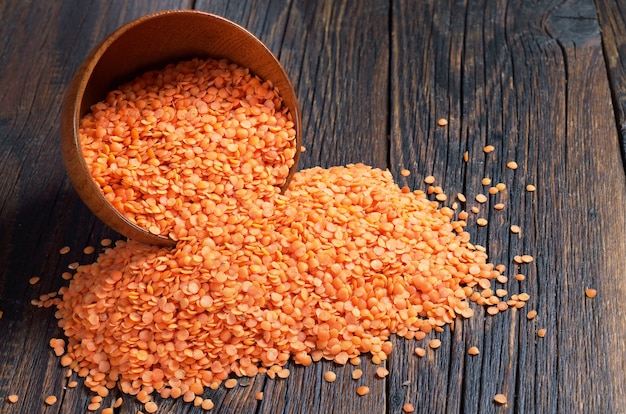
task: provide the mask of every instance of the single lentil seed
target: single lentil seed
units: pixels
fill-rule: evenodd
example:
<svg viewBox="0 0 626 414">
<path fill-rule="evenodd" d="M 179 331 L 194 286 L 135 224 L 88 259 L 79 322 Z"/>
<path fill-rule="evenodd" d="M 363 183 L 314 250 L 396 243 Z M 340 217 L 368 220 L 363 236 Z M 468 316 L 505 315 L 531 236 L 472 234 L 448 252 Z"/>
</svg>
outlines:
<svg viewBox="0 0 626 414">
<path fill-rule="evenodd" d="M 488 145 L 484 147 L 483 150 L 486 153 L 490 153 L 494 151 L 495 149 L 496 148 L 492 145 Z"/>
<path fill-rule="evenodd" d="M 431 175 L 430 175 L 426 177 L 425 176 L 424 183 L 429 184 L 433 184 L 435 181 L 435 177 Z"/>
<path fill-rule="evenodd" d="M 521 232 L 521 228 L 517 225 L 511 225 L 510 227 L 510 231 L 515 234 L 517 234 Z"/>
<path fill-rule="evenodd" d="M 371 389 L 367 386 L 361 386 L 357 388 L 357 391 L 356 391 L 358 395 L 363 396 L 369 394 L 370 390 Z"/>
<path fill-rule="evenodd" d="M 8 402 L 13 404 L 18 402 L 19 398 L 18 395 L 14 394 L 12 394 L 7 397 Z"/>
<path fill-rule="evenodd" d="M 381 366 L 376 369 L 376 374 L 379 378 L 383 378 L 389 375 L 389 371 L 384 367 Z"/>
<path fill-rule="evenodd" d="M 70 248 L 69 246 L 66 246 L 62 247 L 59 251 L 60 254 L 64 255 L 70 252 Z"/>
<path fill-rule="evenodd" d="M 542 328 L 537 331 L 537 335 L 541 338 L 545 337 L 546 333 L 547 333 L 547 329 L 546 328 Z"/>
<path fill-rule="evenodd" d="M 32 285 L 33 285 L 37 284 L 40 280 L 40 278 L 38 277 L 31 277 L 29 280 L 29 284 Z"/>
<path fill-rule="evenodd" d="M 324 374 L 324 378 L 326 382 L 335 382 L 337 377 L 335 372 L 330 371 L 326 371 Z"/>
<path fill-rule="evenodd" d="M 49 395 L 51 396 L 47 396 L 44 401 L 46 405 L 52 406 L 53 405 L 57 402 L 57 397 L 53 395 Z"/>
<path fill-rule="evenodd" d="M 405 403 L 403 406 L 403 411 L 406 413 L 412 413 L 416 410 L 415 409 L 413 405 L 414 404 L 409 403 Z"/>
<path fill-rule="evenodd" d="M 507 397 L 503 394 L 502 394 L 499 393 L 494 396 L 494 401 L 497 403 L 502 405 L 507 403 Z"/>
<path fill-rule="evenodd" d="M 587 288 L 585 292 L 585 294 L 588 298 L 592 298 L 596 297 L 597 293 L 596 289 L 591 288 Z"/>
<path fill-rule="evenodd" d="M 488 189 L 488 193 L 491 195 L 494 195 L 498 193 L 500 191 L 497 188 L 492 186 Z"/>
<path fill-rule="evenodd" d="M 488 200 L 486 196 L 482 194 L 477 194 L 475 198 L 476 201 L 482 204 L 483 203 L 484 203 Z"/>
<path fill-rule="evenodd" d="M 436 349 L 440 347 L 441 345 L 441 341 L 438 339 L 431 339 L 429 342 L 429 347 L 433 349 Z"/>
<path fill-rule="evenodd" d="M 482 185 L 486 186 L 491 184 L 491 179 L 488 177 L 484 177 L 481 181 Z"/>
<path fill-rule="evenodd" d="M 437 122 L 438 125 L 442 127 L 446 126 L 447 124 L 448 126 L 448 120 L 444 118 L 440 118 Z"/>
<path fill-rule="evenodd" d="M 95 252 L 95 247 L 91 246 L 87 246 L 83 249 L 83 253 L 87 255 L 91 254 Z"/>
<path fill-rule="evenodd" d="M 478 348 L 475 346 L 473 346 L 469 348 L 467 352 L 468 352 L 469 355 L 473 355 L 474 356 L 479 354 L 480 353 Z"/>
<path fill-rule="evenodd" d="M 418 357 L 422 357 L 425 356 L 426 352 L 425 348 L 417 347 L 414 352 Z"/>
<path fill-rule="evenodd" d="M 402 169 L 400 172 L 400 174 L 404 177 L 406 177 L 410 176 L 411 173 L 410 170 L 406 169 Z"/>
<path fill-rule="evenodd" d="M 264 392 L 260 391 L 255 394 L 255 399 L 259 401 L 261 401 L 263 398 L 263 393 Z"/>
<path fill-rule="evenodd" d="M 527 185 L 526 186 L 526 191 L 531 192 L 532 192 L 536 191 L 536 187 L 534 185 L 530 184 L 529 184 Z"/>
<path fill-rule="evenodd" d="M 507 168 L 514 170 L 518 168 L 518 164 L 514 161 L 511 161 L 507 163 Z"/>
<path fill-rule="evenodd" d="M 506 188 L 506 184 L 502 183 L 498 183 L 495 187 L 500 191 L 504 191 Z"/>
<path fill-rule="evenodd" d="M 465 151 L 463 155 L 463 158 L 464 162 L 468 162 L 469 158 L 469 154 L 468 151 Z"/>
<path fill-rule="evenodd" d="M 214 408 L 214 404 L 212 400 L 208 398 L 206 399 L 204 399 L 201 405 L 201 408 L 204 410 L 208 411 Z"/>
<path fill-rule="evenodd" d="M 537 312 L 536 310 L 532 310 L 527 313 L 527 319 L 531 320 L 535 318 L 537 316 Z"/>
<path fill-rule="evenodd" d="M 356 380 L 362 377 L 363 371 L 360 369 L 356 369 L 352 371 L 351 375 L 354 380 Z"/>
<path fill-rule="evenodd" d="M 486 226 L 488 224 L 488 220 L 484 218 L 478 218 L 476 221 L 477 224 L 482 227 Z"/>
</svg>

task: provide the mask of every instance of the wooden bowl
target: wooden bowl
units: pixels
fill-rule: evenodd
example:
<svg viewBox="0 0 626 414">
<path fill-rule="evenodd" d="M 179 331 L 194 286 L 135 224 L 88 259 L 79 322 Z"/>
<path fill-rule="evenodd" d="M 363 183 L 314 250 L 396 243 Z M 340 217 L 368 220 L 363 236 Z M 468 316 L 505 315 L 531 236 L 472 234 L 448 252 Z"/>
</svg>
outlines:
<svg viewBox="0 0 626 414">
<path fill-rule="evenodd" d="M 123 83 L 148 70 L 163 67 L 167 64 L 195 57 L 220 59 L 224 58 L 243 67 L 249 68 L 252 73 L 274 84 L 292 115 L 296 132 L 296 151 L 295 160 L 283 189 L 287 187 L 297 167 L 301 145 L 301 116 L 295 93 L 290 81 L 280 63 L 267 47 L 252 34 L 240 26 L 224 18 L 204 12 L 181 10 L 174 10 L 155 13 L 142 17 L 123 26 L 110 35 L 90 53 L 75 75 L 64 98 L 61 119 L 61 146 L 64 162 L 71 181 L 80 197 L 93 213 L 114 230 L 131 239 L 141 242 L 160 245 L 174 245 L 174 241 L 167 237 L 155 235 L 126 218 L 107 201 L 97 184 L 93 181 L 82 154 L 78 133 L 80 119 L 89 112 L 92 105 L 104 99 L 107 93 Z"/>
</svg>

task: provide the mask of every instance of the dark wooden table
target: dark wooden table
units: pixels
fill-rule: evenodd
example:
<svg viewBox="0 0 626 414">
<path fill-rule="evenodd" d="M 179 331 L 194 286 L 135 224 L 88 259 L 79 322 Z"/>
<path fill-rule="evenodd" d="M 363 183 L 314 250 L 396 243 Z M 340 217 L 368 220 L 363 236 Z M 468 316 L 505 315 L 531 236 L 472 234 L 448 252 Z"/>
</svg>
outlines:
<svg viewBox="0 0 626 414">
<path fill-rule="evenodd" d="M 423 343 L 393 338 L 395 349 L 386 365 L 391 373 L 384 381 L 374 376 L 375 366 L 364 357 L 362 383 L 372 387 L 369 396 L 357 397 L 349 368 L 322 362 L 307 368 L 290 365 L 292 374 L 286 381 L 255 377 L 245 386 L 206 392 L 220 413 L 401 413 L 404 402 L 413 402 L 418 413 L 626 413 L 626 181 L 624 167 L 624 136 L 626 132 L 626 4 L 623 0 L 507 1 L 388 0 L 330 1 L 269 0 L 37 1 L 0 1 L 0 312 L 0 413 L 83 413 L 91 397 L 84 387 L 66 388 L 65 371 L 48 345 L 49 338 L 61 336 L 52 308 L 36 308 L 30 301 L 67 283 L 61 276 L 71 261 L 89 262 L 95 255 L 82 255 L 82 246 L 97 245 L 102 238 L 120 238 L 93 216 L 76 195 L 66 176 L 59 149 L 59 119 L 62 96 L 73 74 L 92 47 L 121 24 L 153 11 L 175 8 L 193 8 L 217 13 L 245 26 L 267 44 L 284 65 L 297 91 L 303 115 L 305 152 L 300 167 L 341 165 L 357 161 L 390 169 L 400 184 L 425 190 L 424 177 L 433 174 L 447 194 L 484 192 L 482 177 L 507 183 L 504 211 L 487 210 L 488 227 L 478 227 L 472 214 L 469 225 L 474 242 L 487 247 L 492 261 L 507 265 L 509 292 L 529 292 L 528 307 L 491 316 L 476 306 L 476 316 L 430 336 L 442 339 L 442 347 L 419 359 L 412 351 Z M 201 413 L 201 409 L 170 399 L 160 404 L 163 413 Z M 525 267 L 526 281 L 516 281 L 514 255 L 533 254 L 535 261 Z M 143 407 L 127 396 L 117 413 L 135 413 Z M 331 368 L 339 374 L 337 382 L 328 385 L 321 375 Z M 508 396 L 508 405 L 497 405 L 492 399 L 497 392 Z M 55 394 L 60 401 L 48 408 L 42 399 Z M 522 227 L 521 238 L 508 231 L 512 223 Z M 481 349 L 476 357 L 466 355 L 471 344 Z M 585 297 L 586 288 L 597 289 L 597 298 Z M 18 393 L 20 401 L 10 405 L 5 398 Z M 528 321 L 526 311 L 537 309 L 537 318 Z M 519 164 L 517 171 L 505 167 L 511 159 Z M 413 172 L 407 179 L 398 174 L 405 167 Z M 70 254 L 59 255 L 60 247 L 72 246 Z M 261 403 L 253 398 L 259 389 L 265 393 Z M 439 117 L 450 120 L 446 127 L 436 125 Z M 489 143 L 496 148 L 490 155 L 482 152 Z M 524 191 L 525 184 L 536 185 L 536 192 Z M 540 328 L 548 329 L 543 339 L 536 334 Z M 35 275 L 41 279 L 35 286 L 28 283 Z M 107 406 L 120 394 L 105 398 Z"/>
</svg>

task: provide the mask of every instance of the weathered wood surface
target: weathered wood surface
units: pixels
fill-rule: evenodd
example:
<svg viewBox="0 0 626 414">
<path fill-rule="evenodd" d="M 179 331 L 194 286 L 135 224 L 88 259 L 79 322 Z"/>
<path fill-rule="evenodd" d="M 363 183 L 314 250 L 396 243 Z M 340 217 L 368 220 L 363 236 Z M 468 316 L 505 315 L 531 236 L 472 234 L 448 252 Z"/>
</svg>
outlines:
<svg viewBox="0 0 626 414">
<path fill-rule="evenodd" d="M 46 343 L 59 333 L 52 309 L 34 308 L 29 300 L 65 284 L 60 275 L 70 262 L 94 260 L 83 256 L 79 248 L 116 235 L 95 219 L 79 200 L 65 175 L 57 142 L 61 98 L 74 71 L 92 47 L 120 25 L 149 12 L 172 8 L 195 8 L 217 13 L 245 26 L 267 44 L 283 63 L 298 93 L 303 116 L 305 152 L 300 167 L 361 162 L 390 169 L 401 184 L 424 189 L 423 177 L 432 174 L 451 197 L 459 191 L 468 195 L 467 208 L 475 204 L 470 196 L 486 190 L 480 180 L 486 176 L 509 187 L 489 200 L 507 202 L 503 212 L 484 207 L 469 219 L 475 243 L 486 246 L 493 262 L 505 264 L 511 280 L 504 286 L 512 293 L 527 291 L 531 297 L 526 309 L 507 311 L 492 318 L 476 306 L 476 316 L 438 334 L 444 345 L 421 359 L 414 356 L 415 342 L 395 339 L 387 380 L 374 379 L 374 367 L 365 358 L 363 382 L 372 388 L 370 396 L 356 397 L 356 382 L 349 378 L 350 368 L 323 362 L 307 368 L 292 366 L 288 380 L 252 379 L 247 387 L 207 391 L 220 413 L 400 413 L 406 400 L 423 413 L 620 413 L 626 406 L 626 315 L 621 299 L 626 297 L 626 181 L 622 156 L 626 105 L 626 9 L 621 2 L 599 1 L 534 2 L 522 1 L 318 1 L 96 1 L 32 2 L 10 0 L 0 3 L 0 311 L 0 413 L 85 412 L 91 396 L 83 388 L 65 389 L 64 371 Z M 201 413 L 201 409 L 173 400 L 161 403 L 163 413 Z M 519 271 L 512 258 L 523 253 L 533 254 L 535 261 L 521 268 L 527 279 L 518 283 L 512 276 Z M 136 413 L 142 406 L 127 397 L 119 413 Z M 330 368 L 338 373 L 338 382 L 327 385 L 321 375 Z M 508 406 L 495 405 L 492 398 L 498 391 L 508 395 Z M 43 398 L 52 393 L 60 398 L 54 407 L 44 407 Z M 520 239 L 507 230 L 510 223 L 522 226 Z M 480 356 L 469 357 L 466 352 L 471 344 L 480 347 Z M 15 392 L 21 399 L 16 405 L 7 404 L 5 397 Z M 473 225 L 478 215 L 490 220 L 486 228 Z M 599 291 L 595 299 L 584 297 L 587 286 Z M 537 309 L 538 317 L 530 322 L 525 316 L 529 309 Z M 57 250 L 67 244 L 75 249 L 62 257 Z M 262 403 L 252 398 L 259 389 L 265 391 Z M 520 165 L 516 171 L 504 166 L 513 159 Z M 489 143 L 497 149 L 489 155 L 481 150 Z M 528 182 L 538 188 L 533 194 L 523 190 Z M 400 177 L 402 167 L 413 171 L 409 178 Z M 436 125 L 439 118 L 450 119 L 446 128 Z M 34 275 L 42 278 L 34 287 L 27 280 Z M 547 327 L 546 337 L 537 338 L 537 329 Z"/>
</svg>

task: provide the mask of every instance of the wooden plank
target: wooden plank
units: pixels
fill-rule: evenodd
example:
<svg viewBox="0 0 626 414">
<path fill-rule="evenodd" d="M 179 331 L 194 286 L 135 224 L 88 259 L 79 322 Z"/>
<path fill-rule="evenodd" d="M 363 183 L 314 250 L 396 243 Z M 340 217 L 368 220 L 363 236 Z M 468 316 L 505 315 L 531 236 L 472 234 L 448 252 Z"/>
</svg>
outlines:
<svg viewBox="0 0 626 414">
<path fill-rule="evenodd" d="M 606 0 L 596 2 L 599 24 L 601 28 L 602 44 L 604 51 L 603 55 L 608 72 L 608 78 L 610 83 L 614 108 L 621 139 L 621 146 L 622 162 L 626 164 L 626 91 L 624 87 L 626 84 L 626 32 L 623 27 L 626 27 L 626 8 L 622 2 Z"/>
<path fill-rule="evenodd" d="M 303 120 L 303 144 L 307 149 L 300 159 L 300 167 L 341 165 L 351 162 L 362 162 L 383 167 L 387 166 L 388 145 L 386 123 L 387 116 L 388 28 L 387 6 L 375 1 L 365 1 L 354 4 L 348 1 L 316 2 L 278 0 L 265 2 L 255 1 L 237 2 L 200 0 L 196 2 L 196 8 L 221 15 L 247 28 L 269 47 L 281 62 L 289 76 L 298 96 Z M 385 408 L 385 383 L 374 379 L 374 365 L 364 363 L 363 383 L 371 387 L 373 398 L 356 398 L 357 383 L 350 377 L 351 366 L 340 367 L 331 362 L 322 361 L 306 369 L 290 364 L 291 376 L 285 380 L 254 379 L 261 382 L 264 398 L 256 410 L 246 405 L 252 396 L 244 389 L 230 389 L 227 395 L 210 397 L 219 402 L 220 412 L 301 413 L 305 406 L 308 413 L 383 412 Z M 338 381 L 330 385 L 323 380 L 323 373 L 328 370 L 337 372 Z M 370 43 L 378 47 L 363 48 Z"/>
<path fill-rule="evenodd" d="M 0 253 L 0 310 L 4 312 L 0 325 L 0 335 L 3 344 L 0 348 L 0 413 L 33 413 L 54 410 L 58 412 L 85 412 L 90 396 L 83 387 L 71 392 L 64 390 L 64 371 L 48 346 L 49 338 L 61 336 L 51 309 L 37 309 L 29 303 L 31 299 L 58 289 L 63 282 L 60 275 L 71 261 L 82 259 L 80 249 L 62 257 L 56 251 L 65 244 L 77 247 L 95 243 L 102 237 L 114 237 L 113 233 L 97 221 L 78 199 L 66 178 L 58 147 L 58 128 L 60 107 L 64 91 L 74 72 L 92 47 L 121 24 L 153 11 L 183 6 L 189 2 L 168 0 L 136 3 L 117 1 L 87 2 L 79 1 L 49 2 L 7 1 L 0 4 L 0 47 L 2 54 L 0 100 Z M 46 411 L 42 399 L 52 393 L 60 398 L 55 408 Z M 21 398 L 15 405 L 6 404 L 5 397 L 16 392 Z M 33 287 L 27 283 L 31 276 L 39 276 L 42 280 Z"/>
<path fill-rule="evenodd" d="M 423 188 L 422 178 L 432 173 L 451 195 L 462 189 L 468 196 L 485 191 L 480 179 L 487 176 L 508 186 L 508 191 L 491 198 L 507 202 L 503 212 L 480 210 L 491 224 L 485 229 L 470 226 L 474 241 L 487 247 L 492 260 L 507 265 L 507 275 L 523 271 L 527 277 L 523 284 L 510 279 L 505 288 L 510 292 L 529 291 L 529 308 L 485 318 L 479 311 L 477 317 L 456 325 L 454 332 L 441 334 L 446 345 L 422 360 L 405 362 L 392 358 L 392 369 L 417 373 L 405 390 L 399 387 L 400 380 L 391 380 L 390 397 L 394 409 L 408 395 L 427 395 L 419 403 L 423 412 L 613 412 L 624 403 L 624 315 L 618 304 L 625 288 L 619 281 L 625 270 L 623 263 L 626 191 L 615 125 L 612 120 L 611 98 L 593 3 L 582 1 L 548 4 L 509 3 L 506 7 L 487 1 L 477 4 L 429 2 L 417 18 L 411 14 L 412 2 L 394 1 L 392 59 L 391 165 L 394 172 L 406 165 L 415 172 L 408 184 Z M 513 256 L 524 253 L 535 255 L 535 263 L 521 267 L 513 264 Z M 496 392 L 508 394 L 509 404 L 499 410 L 492 400 Z M 594 287 L 603 293 L 594 300 L 584 297 L 585 287 Z M 507 232 L 509 224 L 519 224 L 524 231 L 519 239 Z M 482 349 L 479 357 L 469 357 L 463 352 L 472 344 Z M 524 316 L 531 308 L 540 312 L 536 320 L 528 321 Z M 505 163 L 514 159 L 521 167 L 514 171 L 507 169 Z M 435 124 L 440 116 L 451 120 L 445 129 Z M 541 326 L 549 329 L 545 339 L 538 338 L 536 332 Z M 497 151 L 486 156 L 481 149 L 491 143 Z M 523 191 L 527 182 L 539 188 L 534 194 Z M 469 163 L 462 162 L 463 151 L 469 152 Z M 445 392 L 446 401 L 430 397 Z"/>
</svg>

